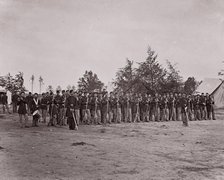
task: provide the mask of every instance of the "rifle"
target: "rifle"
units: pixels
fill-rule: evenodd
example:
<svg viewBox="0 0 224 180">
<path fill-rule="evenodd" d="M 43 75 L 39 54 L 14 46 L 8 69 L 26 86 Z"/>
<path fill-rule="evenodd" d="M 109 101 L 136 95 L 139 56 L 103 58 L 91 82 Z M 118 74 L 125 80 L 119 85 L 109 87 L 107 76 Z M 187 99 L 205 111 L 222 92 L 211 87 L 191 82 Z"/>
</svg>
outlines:
<svg viewBox="0 0 224 180">
<path fill-rule="evenodd" d="M 72 111 L 73 120 L 75 125 L 75 130 L 78 130 L 78 127 L 76 119 L 74 113 L 74 111 Z"/>
</svg>

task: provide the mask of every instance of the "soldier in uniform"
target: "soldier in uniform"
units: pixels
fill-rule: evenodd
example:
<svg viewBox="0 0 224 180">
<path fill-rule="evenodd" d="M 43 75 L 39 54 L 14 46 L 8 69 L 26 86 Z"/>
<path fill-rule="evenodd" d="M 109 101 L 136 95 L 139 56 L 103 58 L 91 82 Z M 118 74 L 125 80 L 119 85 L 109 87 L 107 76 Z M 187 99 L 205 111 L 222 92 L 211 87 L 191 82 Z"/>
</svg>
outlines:
<svg viewBox="0 0 224 180">
<path fill-rule="evenodd" d="M 65 105 L 67 96 L 66 93 L 66 91 L 64 90 L 62 90 L 61 103 L 61 107 L 60 105 L 61 109 L 60 107 L 61 120 L 61 124 L 62 126 L 66 126 L 66 109 Z"/>
<path fill-rule="evenodd" d="M 131 107 L 132 103 L 131 98 L 129 93 L 127 93 L 125 99 L 124 105 L 125 115 L 125 120 L 123 121 L 131 123 L 132 121 L 132 111 Z"/>
<path fill-rule="evenodd" d="M 205 98 L 204 93 L 202 93 L 200 97 L 200 106 L 201 118 L 204 120 L 208 119 L 207 118 L 206 101 L 206 96 Z"/>
<path fill-rule="evenodd" d="M 171 92 L 168 102 L 169 114 L 169 120 L 172 121 L 176 121 L 176 101 L 174 96 Z"/>
<path fill-rule="evenodd" d="M 105 124 L 109 122 L 109 100 L 108 93 L 105 93 L 101 101 L 102 107 L 102 112 L 101 110 L 102 114 L 102 120 L 103 124 Z"/>
<path fill-rule="evenodd" d="M 18 110 L 20 123 L 20 127 L 23 128 L 25 127 L 26 128 L 30 127 L 27 125 L 28 121 L 27 108 L 28 110 L 26 98 L 25 99 L 25 94 L 26 93 L 22 92 L 20 97 L 17 97 L 19 98 L 15 101 L 17 101 L 17 105 L 16 106 L 18 105 Z M 25 120 L 23 122 L 23 116 Z"/>
<path fill-rule="evenodd" d="M 97 92 L 93 93 L 91 98 L 90 101 L 90 110 L 92 122 L 93 124 L 97 124 L 97 118 L 98 120 L 97 113 L 97 93 L 95 93 Z"/>
<path fill-rule="evenodd" d="M 41 114 L 42 114 L 43 123 L 46 123 L 47 111 L 48 99 L 45 93 L 42 93 L 42 97 L 40 101 Z"/>
<path fill-rule="evenodd" d="M 181 107 L 182 109 L 181 104 L 181 93 L 179 93 L 176 99 L 176 107 L 177 111 L 176 109 L 177 113 L 177 121 L 182 121 L 182 118 Z"/>
<path fill-rule="evenodd" d="M 40 102 L 38 98 L 38 94 L 36 93 L 35 93 L 32 101 L 31 102 L 31 112 L 33 116 L 33 120 L 32 125 L 34 127 L 38 127 L 38 121 L 40 117 L 40 112 L 39 114 L 40 106 Z"/>
<path fill-rule="evenodd" d="M 116 107 L 116 118 L 115 122 L 117 123 L 121 123 L 122 121 L 122 109 L 121 111 L 122 104 L 120 98 L 118 94 L 117 93 L 115 97 Z"/>
<path fill-rule="evenodd" d="M 54 106 L 53 111 L 53 115 L 56 119 L 57 123 L 57 125 L 60 125 L 61 127 L 62 123 L 62 116 L 63 102 L 61 94 L 60 96 L 60 92 L 58 89 L 56 92 L 56 96 L 54 98 L 54 102 L 53 100 Z"/>
<path fill-rule="evenodd" d="M 142 98 L 142 101 L 140 103 L 140 111 L 142 115 L 142 121 L 145 122 L 149 122 L 149 99 L 147 94 L 144 94 Z"/>
<path fill-rule="evenodd" d="M 3 112 L 4 114 L 6 109 L 8 113 L 11 114 L 9 110 L 8 103 L 8 97 L 5 91 L 2 95 L 1 99 L 2 101 L 3 108 Z"/>
<path fill-rule="evenodd" d="M 183 125 L 186 126 L 188 126 L 188 120 L 189 122 L 187 111 L 187 99 L 185 95 L 186 94 L 182 94 L 180 98 L 180 102 L 181 110 Z"/>
<path fill-rule="evenodd" d="M 90 98 L 88 93 L 86 92 L 84 92 L 83 96 L 81 98 L 82 116 L 84 125 L 85 124 L 90 124 L 91 115 L 90 110 Z"/>
<path fill-rule="evenodd" d="M 31 108 L 31 103 L 33 99 L 32 93 L 30 91 L 27 97 L 26 95 L 26 100 L 28 104 L 28 115 L 31 115 L 30 106 Z"/>
<path fill-rule="evenodd" d="M 79 120 L 79 104 L 78 100 L 77 93 L 74 93 L 73 90 L 70 90 L 70 96 L 67 98 L 66 103 L 67 113 L 69 128 L 71 130 L 78 130 Z"/>
<path fill-rule="evenodd" d="M 56 124 L 55 118 L 54 115 L 55 111 L 56 112 L 54 104 L 54 96 L 53 92 L 50 92 L 50 93 L 47 99 L 48 99 L 48 112 L 50 116 L 50 120 L 49 121 L 48 126 L 55 126 Z"/>
<path fill-rule="evenodd" d="M 200 104 L 200 97 L 198 94 L 195 98 L 193 103 L 194 105 L 195 120 L 201 120 Z"/>
</svg>

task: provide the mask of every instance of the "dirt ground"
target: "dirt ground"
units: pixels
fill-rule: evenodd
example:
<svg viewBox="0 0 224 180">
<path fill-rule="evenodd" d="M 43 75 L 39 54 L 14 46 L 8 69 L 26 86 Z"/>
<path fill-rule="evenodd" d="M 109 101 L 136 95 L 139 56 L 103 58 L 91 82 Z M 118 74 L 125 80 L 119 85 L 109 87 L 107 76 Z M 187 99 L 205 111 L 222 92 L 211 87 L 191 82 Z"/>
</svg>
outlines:
<svg viewBox="0 0 224 180">
<path fill-rule="evenodd" d="M 115 124 L 104 126 L 80 126 L 79 131 L 69 131 L 67 127 L 47 127 L 43 124 L 37 128 L 31 128 L 23 129 L 19 128 L 18 119 L 17 115 L 0 115 L 0 180 L 14 180 L 57 179 L 92 180 L 117 179 L 124 180 L 128 179 L 135 180 L 179 180 L 183 179 L 190 180 L 220 180 L 224 179 L 224 120 L 202 121 L 198 121 L 190 122 L 190 127 L 183 127 L 181 122 L 157 122 L 128 124 Z"/>
</svg>

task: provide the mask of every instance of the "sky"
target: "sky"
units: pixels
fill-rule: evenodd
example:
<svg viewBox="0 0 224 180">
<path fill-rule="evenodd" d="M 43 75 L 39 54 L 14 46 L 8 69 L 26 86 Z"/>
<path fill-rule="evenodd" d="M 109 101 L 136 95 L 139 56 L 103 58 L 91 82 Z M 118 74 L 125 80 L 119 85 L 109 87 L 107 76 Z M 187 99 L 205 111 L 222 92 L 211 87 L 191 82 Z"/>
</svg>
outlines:
<svg viewBox="0 0 224 180">
<path fill-rule="evenodd" d="M 42 76 L 44 80 L 44 91 L 48 85 L 52 85 L 55 89 L 59 84 L 63 89 L 70 85 L 76 85 L 79 78 L 84 74 L 85 70 L 91 70 L 98 75 L 99 79 L 107 85 L 113 80 L 118 69 L 124 66 L 127 58 L 136 62 L 140 62 L 145 60 L 147 56 L 147 49 L 149 45 L 158 55 L 158 61 L 166 68 L 166 59 L 169 59 L 172 63 L 176 63 L 181 75 L 186 79 L 190 76 L 194 76 L 197 80 L 201 80 L 207 77 L 219 78 L 217 75 L 220 69 L 224 68 L 223 60 L 224 62 L 224 0 L 218 0 L 103 0 L 0 0 L 0 75 L 4 75 L 10 72 L 13 75 L 20 71 L 24 72 L 25 86 L 29 91 L 31 88 L 30 76 L 35 75 L 34 91 L 39 92 L 38 77 Z"/>
</svg>

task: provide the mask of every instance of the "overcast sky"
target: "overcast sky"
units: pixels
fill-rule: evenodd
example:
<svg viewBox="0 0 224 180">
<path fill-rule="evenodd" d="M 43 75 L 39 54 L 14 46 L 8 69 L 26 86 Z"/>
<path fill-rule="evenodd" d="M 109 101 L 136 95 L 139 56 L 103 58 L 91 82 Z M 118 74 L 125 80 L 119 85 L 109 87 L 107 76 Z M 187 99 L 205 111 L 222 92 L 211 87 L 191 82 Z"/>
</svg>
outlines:
<svg viewBox="0 0 224 180">
<path fill-rule="evenodd" d="M 99 78 L 106 84 L 112 81 L 118 68 L 124 66 L 126 58 L 139 62 L 144 60 L 147 55 L 146 51 L 149 44 L 158 54 L 158 61 L 165 66 L 165 60 L 168 59 L 172 62 L 177 63 L 183 77 L 194 76 L 199 80 L 205 77 L 217 77 L 217 73 L 224 65 L 220 62 L 224 61 L 224 0 L 0 0 L 0 75 L 4 75 L 10 72 L 14 74 L 19 71 L 24 72 L 25 82 L 26 87 L 30 90 L 30 78 L 33 73 L 36 78 L 35 89 L 38 93 L 38 84 L 37 80 L 40 75 L 43 77 L 45 85 L 44 91 L 47 85 L 53 85 L 53 87 L 60 85 L 64 88 L 69 84 L 76 85 L 78 78 L 84 74 L 85 70 L 91 70 L 98 74 Z"/>
</svg>

